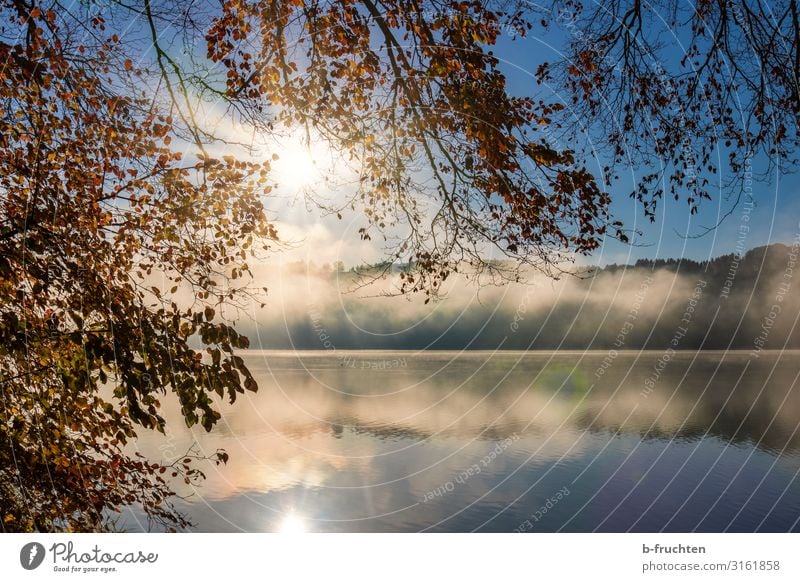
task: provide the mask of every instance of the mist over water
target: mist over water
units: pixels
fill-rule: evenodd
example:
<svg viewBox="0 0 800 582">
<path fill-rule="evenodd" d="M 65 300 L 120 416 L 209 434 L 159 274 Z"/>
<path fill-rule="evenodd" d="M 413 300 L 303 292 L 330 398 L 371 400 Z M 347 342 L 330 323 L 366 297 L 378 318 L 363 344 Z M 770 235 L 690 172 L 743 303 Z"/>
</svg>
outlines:
<svg viewBox="0 0 800 582">
<path fill-rule="evenodd" d="M 363 288 L 358 288 L 359 278 L 353 273 L 298 267 L 284 269 L 271 285 L 267 308 L 254 312 L 255 322 L 243 322 L 243 328 L 251 334 L 254 347 L 289 349 L 560 349 L 765 349 L 800 348 L 800 336 L 796 324 L 800 308 L 800 295 L 795 277 L 797 246 L 774 245 L 753 250 L 742 257 L 731 255 L 706 263 L 671 261 L 606 268 L 587 278 L 566 276 L 557 281 L 534 276 L 530 285 L 480 286 L 456 277 L 447 282 L 443 299 L 426 304 L 423 297 L 382 297 L 381 293 L 396 287 L 398 274 Z"/>
<path fill-rule="evenodd" d="M 208 478 L 200 488 L 189 488 L 179 505 L 199 531 L 649 531 L 800 531 L 800 391 L 800 337 L 796 331 L 800 302 L 795 275 L 799 246 L 774 245 L 704 263 L 685 261 L 641 262 L 634 266 L 610 266 L 586 278 L 534 279 L 533 284 L 477 287 L 457 278 L 449 281 L 442 301 L 380 296 L 398 274 L 354 292 L 361 278 L 346 269 L 311 269 L 305 264 L 282 269 L 270 289 L 269 303 L 247 330 L 256 349 L 240 352 L 259 384 L 258 393 L 244 393 L 233 406 L 220 401 L 221 420 L 214 432 L 185 428 L 177 404 L 166 401 L 167 439 L 144 433 L 138 441 L 144 456 L 169 464 L 191 448 L 203 456 L 224 448 L 231 457 L 228 465 L 206 471 Z M 122 516 L 125 528 L 148 529 L 136 510 Z"/>
<path fill-rule="evenodd" d="M 607 352 L 439 352 L 419 354 L 400 351 L 313 352 L 251 351 L 245 356 L 261 387 L 230 408 L 223 405 L 223 421 L 215 432 L 181 428 L 178 409 L 168 410 L 168 439 L 146 436 L 139 441 L 146 456 L 168 460 L 193 444 L 208 454 L 221 446 L 231 454 L 229 465 L 208 472 L 208 480 L 181 505 L 200 531 L 280 531 L 288 514 L 310 531 L 797 531 L 800 518 L 800 432 L 797 352 L 678 352 L 659 369 L 660 352 L 622 352 L 603 369 Z M 132 530 L 147 527 L 130 511 L 123 520 Z M 646 382 L 657 368 L 661 373 L 649 392 Z"/>
</svg>

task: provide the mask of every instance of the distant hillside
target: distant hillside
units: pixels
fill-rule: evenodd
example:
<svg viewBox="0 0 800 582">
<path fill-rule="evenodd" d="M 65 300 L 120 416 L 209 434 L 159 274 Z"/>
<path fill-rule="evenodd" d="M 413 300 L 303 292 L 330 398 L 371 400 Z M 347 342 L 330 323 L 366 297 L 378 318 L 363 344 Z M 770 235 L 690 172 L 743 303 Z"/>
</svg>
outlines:
<svg viewBox="0 0 800 582">
<path fill-rule="evenodd" d="M 274 301 L 259 316 L 259 326 L 252 331 L 254 347 L 310 349 L 636 349 L 644 347 L 652 349 L 763 349 L 800 348 L 797 320 L 800 313 L 800 271 L 796 272 L 798 247 L 777 244 L 753 249 L 741 257 L 725 255 L 704 263 L 684 259 L 642 260 L 633 265 L 609 265 L 585 279 L 541 280 L 532 286 L 510 285 L 479 290 L 457 281 L 443 301 L 428 305 L 395 297 L 360 298 L 354 294 L 341 294 L 335 278 L 340 270 L 286 278 L 276 290 Z"/>
<path fill-rule="evenodd" d="M 777 243 L 770 245 L 753 248 L 741 257 L 731 254 L 723 255 L 704 262 L 700 262 L 687 259 L 658 259 L 654 260 L 640 259 L 633 265 L 622 265 L 610 264 L 600 272 L 611 273 L 632 269 L 663 270 L 690 275 L 698 275 L 706 272 L 709 281 L 723 285 L 733 272 L 739 288 L 748 285 L 752 287 L 759 279 L 772 274 L 781 274 L 787 266 L 792 248 L 783 244 Z"/>
</svg>

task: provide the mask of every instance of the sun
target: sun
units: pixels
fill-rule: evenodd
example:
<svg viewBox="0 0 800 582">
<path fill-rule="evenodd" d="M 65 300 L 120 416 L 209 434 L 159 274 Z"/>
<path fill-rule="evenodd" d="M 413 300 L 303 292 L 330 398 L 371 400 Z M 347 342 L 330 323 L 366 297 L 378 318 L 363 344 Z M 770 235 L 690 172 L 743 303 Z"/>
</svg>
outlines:
<svg viewBox="0 0 800 582">
<path fill-rule="evenodd" d="M 334 166 L 332 149 L 326 141 L 321 139 L 311 139 L 310 143 L 308 139 L 291 136 L 280 140 L 269 146 L 269 153 L 278 156 L 272 163 L 273 174 L 280 189 L 299 190 L 322 187 Z"/>
<path fill-rule="evenodd" d="M 254 135 L 249 138 L 249 154 L 252 161 L 268 161 L 270 165 L 270 183 L 279 193 L 290 196 L 298 193 L 313 194 L 316 199 L 334 200 L 340 192 L 347 192 L 352 185 L 357 183 L 360 174 L 352 157 L 324 137 L 312 131 L 307 133 L 303 128 L 291 128 L 285 133 Z"/>
<path fill-rule="evenodd" d="M 278 183 L 288 188 L 299 189 L 310 187 L 321 180 L 322 174 L 312 148 L 296 142 L 290 142 L 276 148 L 278 157 L 273 166 Z"/>
</svg>

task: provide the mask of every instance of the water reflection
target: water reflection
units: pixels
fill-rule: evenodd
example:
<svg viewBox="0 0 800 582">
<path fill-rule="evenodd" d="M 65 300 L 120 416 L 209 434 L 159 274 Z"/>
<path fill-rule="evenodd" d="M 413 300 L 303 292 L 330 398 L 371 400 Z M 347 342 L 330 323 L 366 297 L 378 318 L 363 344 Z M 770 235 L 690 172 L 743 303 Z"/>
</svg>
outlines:
<svg viewBox="0 0 800 582">
<path fill-rule="evenodd" d="M 677 353 L 650 392 L 643 389 L 660 353 L 622 354 L 598 376 L 605 353 L 429 353 L 422 355 L 399 352 L 307 353 L 251 352 L 247 359 L 259 380 L 261 391 L 224 410 L 222 423 L 212 434 L 182 428 L 176 410 L 167 411 L 173 432 L 162 438 L 144 439 L 140 444 L 146 455 L 157 458 L 183 451 L 194 442 L 209 453 L 222 446 L 231 454 L 228 466 L 208 472 L 208 480 L 184 506 L 201 531 L 419 531 L 584 531 L 797 530 L 800 513 L 798 392 L 795 387 L 800 366 L 796 353 L 764 354 L 752 361 L 743 353 Z"/>
</svg>

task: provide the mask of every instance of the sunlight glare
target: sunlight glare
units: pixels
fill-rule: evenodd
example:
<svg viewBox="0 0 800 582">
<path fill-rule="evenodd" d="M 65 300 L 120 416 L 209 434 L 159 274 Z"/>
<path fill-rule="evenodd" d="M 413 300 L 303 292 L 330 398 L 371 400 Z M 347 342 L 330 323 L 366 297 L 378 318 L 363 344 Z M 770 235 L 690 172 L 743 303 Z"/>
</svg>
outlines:
<svg viewBox="0 0 800 582">
<path fill-rule="evenodd" d="M 330 150 L 322 143 L 316 142 L 309 145 L 300 140 L 292 139 L 280 144 L 275 147 L 275 152 L 279 157 L 274 161 L 273 166 L 277 180 L 280 185 L 294 190 L 298 190 L 310 187 L 322 182 L 324 175 L 331 167 Z"/>
<path fill-rule="evenodd" d="M 286 516 L 280 525 L 278 531 L 279 533 L 292 534 L 305 533 L 307 530 L 306 524 L 302 517 L 292 513 Z"/>
</svg>

